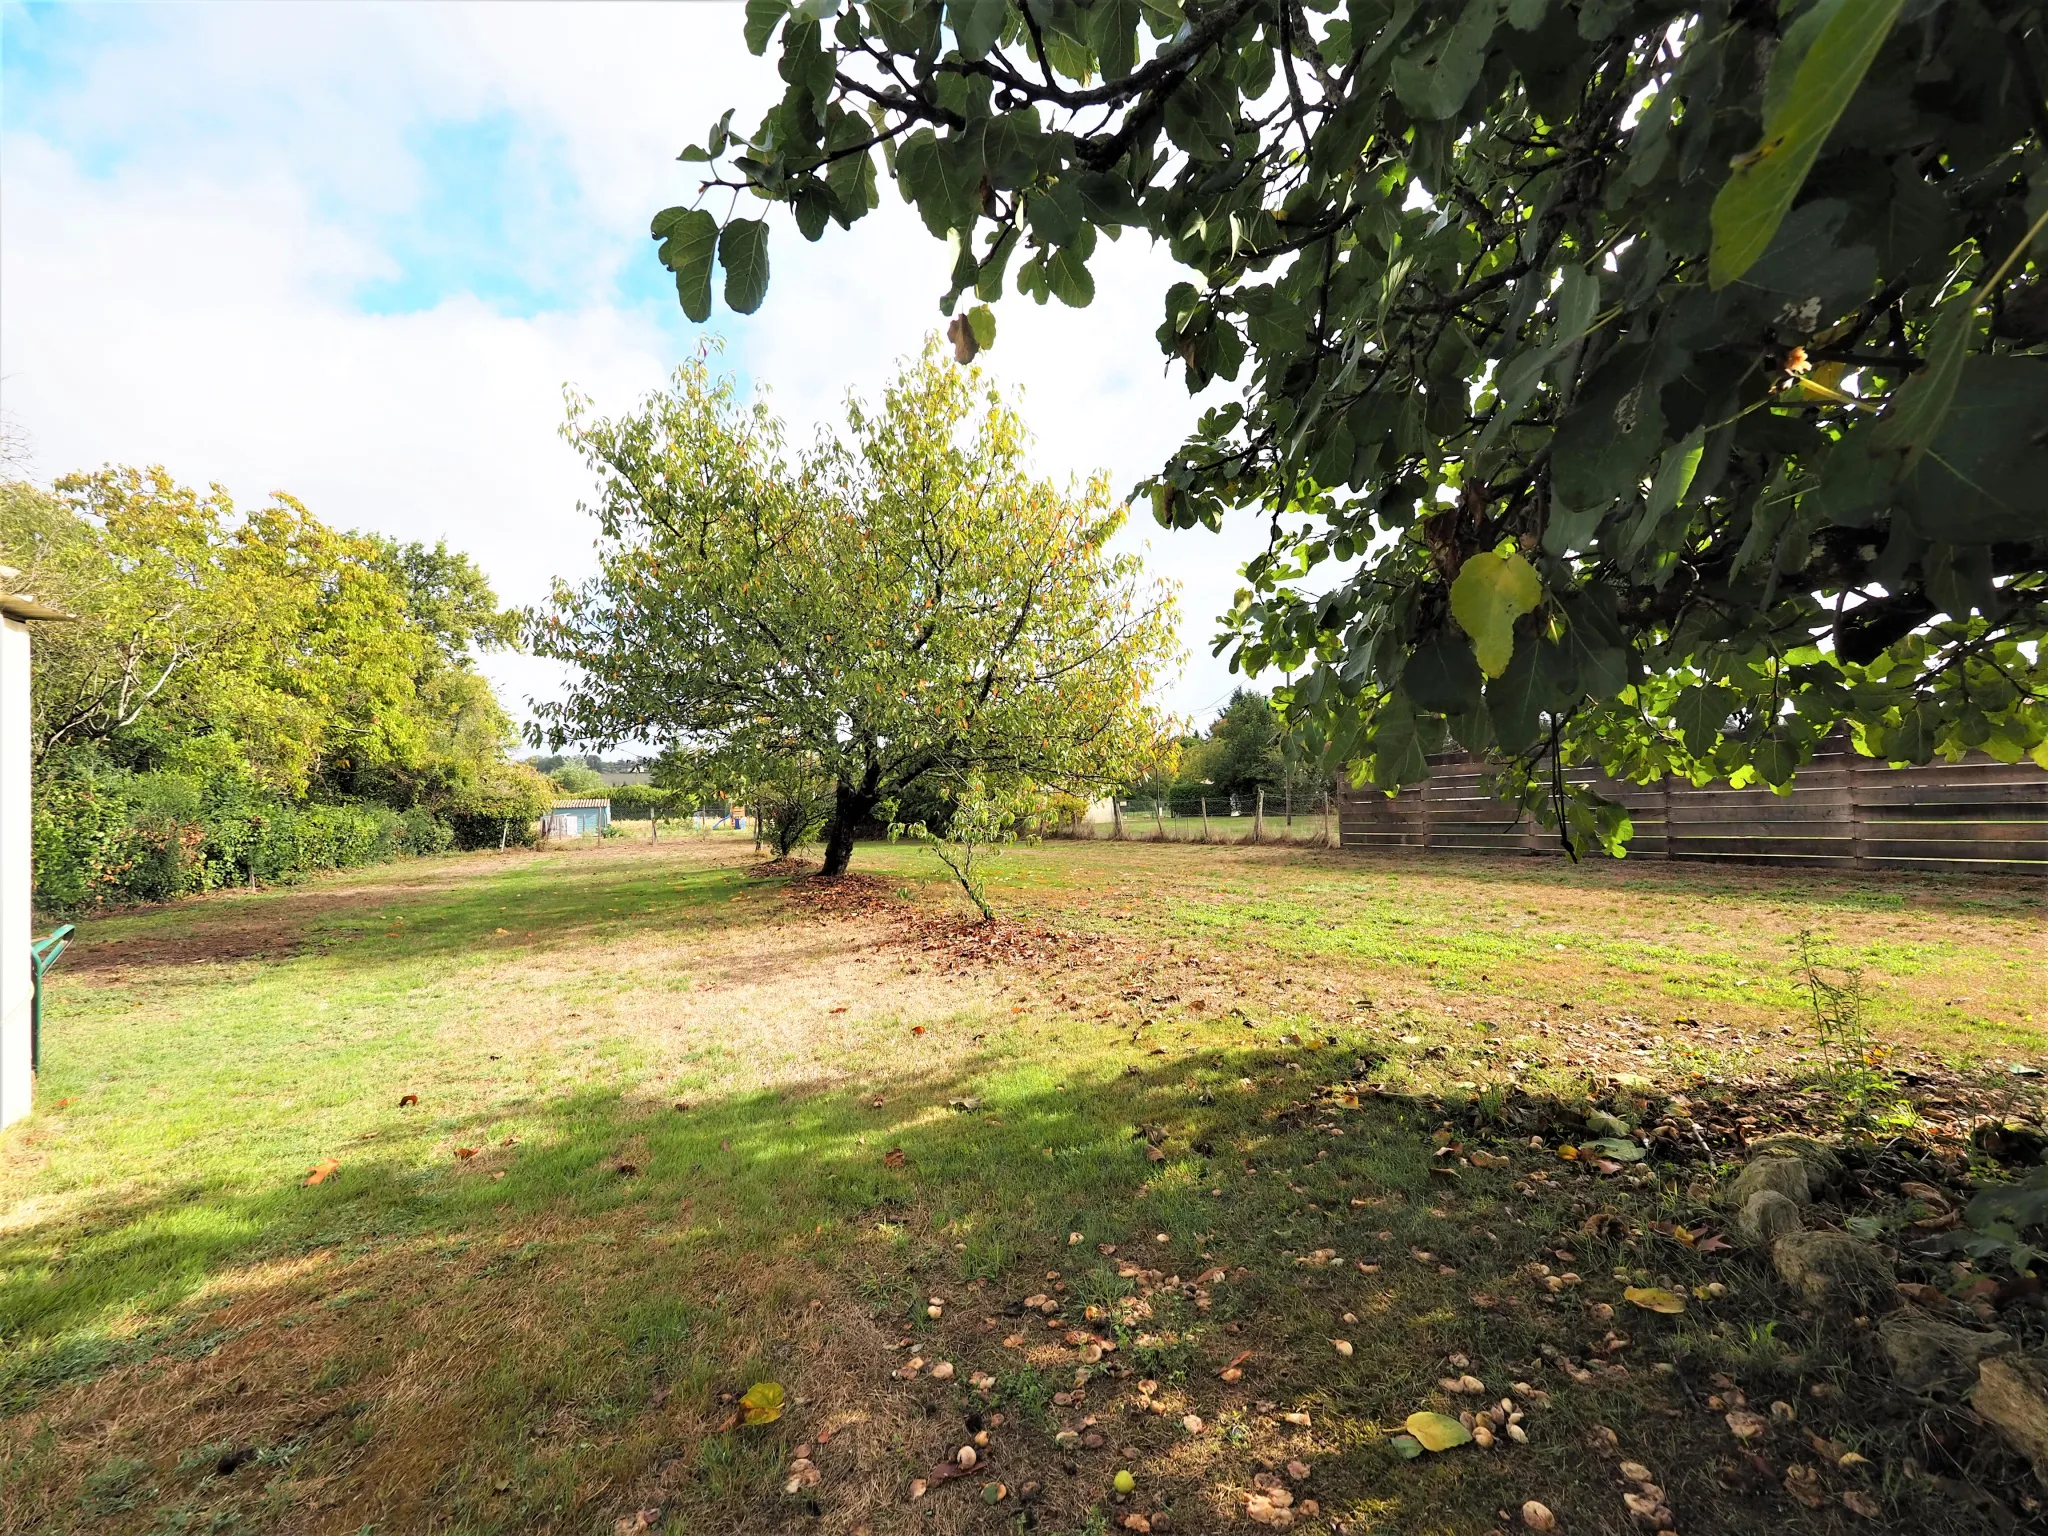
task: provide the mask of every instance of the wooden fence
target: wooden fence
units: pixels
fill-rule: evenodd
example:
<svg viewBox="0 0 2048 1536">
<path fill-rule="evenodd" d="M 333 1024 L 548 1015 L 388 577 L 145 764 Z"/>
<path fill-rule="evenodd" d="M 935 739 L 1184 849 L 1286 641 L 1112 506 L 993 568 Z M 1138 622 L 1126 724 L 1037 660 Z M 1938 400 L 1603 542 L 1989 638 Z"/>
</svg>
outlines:
<svg viewBox="0 0 2048 1536">
<path fill-rule="evenodd" d="M 1917 869 L 1943 872 L 2048 875 L 2048 772 L 2027 761 L 2008 766 L 1976 753 L 1958 762 L 1896 769 L 1831 742 L 1796 776 L 1788 797 L 1760 788 L 1695 787 L 1682 779 L 1648 786 L 1615 783 L 1591 769 L 1571 770 L 1566 777 L 1626 806 L 1635 825 L 1630 856 L 1862 869 Z M 1340 842 L 1347 847 L 1495 853 L 1562 853 L 1558 837 L 1485 791 L 1486 764 L 1464 755 L 1432 757 L 1430 779 L 1391 798 L 1370 787 L 1340 791 Z"/>
</svg>

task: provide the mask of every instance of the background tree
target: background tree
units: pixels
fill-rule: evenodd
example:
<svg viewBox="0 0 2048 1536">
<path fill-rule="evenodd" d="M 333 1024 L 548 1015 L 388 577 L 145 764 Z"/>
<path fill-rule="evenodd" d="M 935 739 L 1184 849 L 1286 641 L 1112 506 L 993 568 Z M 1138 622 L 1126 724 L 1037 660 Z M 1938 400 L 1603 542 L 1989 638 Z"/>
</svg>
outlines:
<svg viewBox="0 0 2048 1536">
<path fill-rule="evenodd" d="M 557 585 L 551 607 L 528 628 L 534 650 L 579 666 L 567 695 L 539 712 L 551 742 L 670 739 L 734 762 L 801 761 L 833 787 L 823 869 L 844 871 L 858 829 L 929 777 L 982 771 L 1059 785 L 1103 784 L 1145 755 L 1158 729 L 1146 695 L 1172 644 L 1170 598 L 1106 545 L 1123 519 L 1100 478 L 1071 490 L 1029 476 L 1023 424 L 976 375 L 944 364 L 934 343 L 897 375 L 876 410 L 850 403 L 847 434 L 789 462 L 781 428 L 759 403 L 747 408 L 701 358 L 627 417 L 597 420 L 575 399 L 566 431 L 600 479 L 601 574 L 580 589 Z"/>
<path fill-rule="evenodd" d="M 593 797 L 603 795 L 607 787 L 604 779 L 600 773 L 580 763 L 565 763 L 551 771 L 548 776 L 560 794 L 573 797 Z"/>
<path fill-rule="evenodd" d="M 1783 786 L 1823 736 L 1846 723 L 1859 749 L 1901 762 L 1975 749 L 2048 761 L 2042 573 L 2048 562 L 2048 295 L 2040 236 L 2048 210 L 2048 24 L 2038 0 L 1245 0 L 1048 0 L 792 7 L 755 0 L 743 23 L 756 53 L 778 40 L 785 95 L 748 136 L 722 118 L 694 159 L 721 210 L 735 188 L 787 205 L 807 239 L 866 214 L 885 174 L 957 254 L 947 309 L 971 288 L 984 306 L 956 322 L 963 354 L 993 339 L 987 306 L 1006 291 L 1086 305 L 1097 234 L 1144 230 L 1193 271 L 1167 293 L 1158 341 L 1194 389 L 1236 380 L 1149 486 L 1161 521 L 1186 528 L 1253 505 L 1273 518 L 1273 538 L 1227 622 L 1235 664 L 1299 671 L 1284 705 L 1382 786 L 1414 781 L 1444 735 L 1510 759 L 1509 791 L 1541 808 L 1551 762 L 1592 760 L 1637 780 L 1672 772 Z M 715 260 L 731 307 L 753 310 L 768 283 L 766 224 L 678 206 L 653 221 L 686 312 L 708 314 Z M 1624 836 L 1618 810 L 1578 805 L 1579 835 Z M 1361 563 L 1319 596 L 1306 587 L 1329 560 Z"/>
<path fill-rule="evenodd" d="M 39 638 L 35 648 L 32 716 L 40 898 L 68 907 L 108 898 L 153 899 L 233 878 L 271 878 L 400 850 L 436 852 L 453 840 L 496 842 L 526 830 L 535 776 L 503 764 L 512 726 L 473 662 L 477 646 L 503 643 L 511 631 L 480 572 L 461 554 L 338 532 L 283 493 L 256 510 L 237 509 L 223 490 L 182 487 L 161 469 L 112 468 L 59 480 L 51 492 L 21 482 L 0 486 L 0 562 L 22 572 L 14 581 L 79 617 Z"/>
</svg>

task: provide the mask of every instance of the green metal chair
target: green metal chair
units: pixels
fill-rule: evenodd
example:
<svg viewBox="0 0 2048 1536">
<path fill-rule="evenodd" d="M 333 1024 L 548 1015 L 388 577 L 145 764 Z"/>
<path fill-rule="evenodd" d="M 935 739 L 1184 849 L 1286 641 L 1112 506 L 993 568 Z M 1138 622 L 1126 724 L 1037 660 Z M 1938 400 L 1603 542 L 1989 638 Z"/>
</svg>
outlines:
<svg viewBox="0 0 2048 1536">
<path fill-rule="evenodd" d="M 32 969 L 34 986 L 31 1017 L 31 1068 L 40 1071 L 40 1040 L 42 1005 L 42 982 L 45 972 L 52 968 L 64 952 L 76 925 L 66 924 L 60 926 L 46 937 L 32 941 L 31 948 Z"/>
</svg>

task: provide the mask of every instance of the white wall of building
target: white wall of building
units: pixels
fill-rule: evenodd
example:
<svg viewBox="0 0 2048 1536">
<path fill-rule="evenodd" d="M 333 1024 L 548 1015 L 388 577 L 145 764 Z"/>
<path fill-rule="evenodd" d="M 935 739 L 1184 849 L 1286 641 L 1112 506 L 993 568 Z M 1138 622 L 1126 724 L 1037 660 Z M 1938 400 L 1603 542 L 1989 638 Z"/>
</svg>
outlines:
<svg viewBox="0 0 2048 1536">
<path fill-rule="evenodd" d="M 30 643 L 28 626 L 11 618 L 0 618 L 0 1127 L 25 1116 L 32 1107 L 31 1020 L 33 985 L 30 951 L 31 940 L 30 679 Z"/>
</svg>

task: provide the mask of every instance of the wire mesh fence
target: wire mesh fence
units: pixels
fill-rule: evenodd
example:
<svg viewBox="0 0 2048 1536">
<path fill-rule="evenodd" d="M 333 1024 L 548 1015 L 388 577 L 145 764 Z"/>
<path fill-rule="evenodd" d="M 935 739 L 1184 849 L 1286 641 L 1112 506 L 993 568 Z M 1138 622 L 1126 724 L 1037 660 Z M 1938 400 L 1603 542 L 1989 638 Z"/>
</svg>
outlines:
<svg viewBox="0 0 2048 1536">
<path fill-rule="evenodd" d="M 1235 794 L 1181 791 L 1121 796 L 1093 808 L 1089 816 L 1065 830 L 1065 835 L 1089 838 L 1210 843 L 1290 843 L 1336 847 L 1339 834 L 1336 801 L 1324 790 L 1273 791 L 1256 789 Z"/>
</svg>

